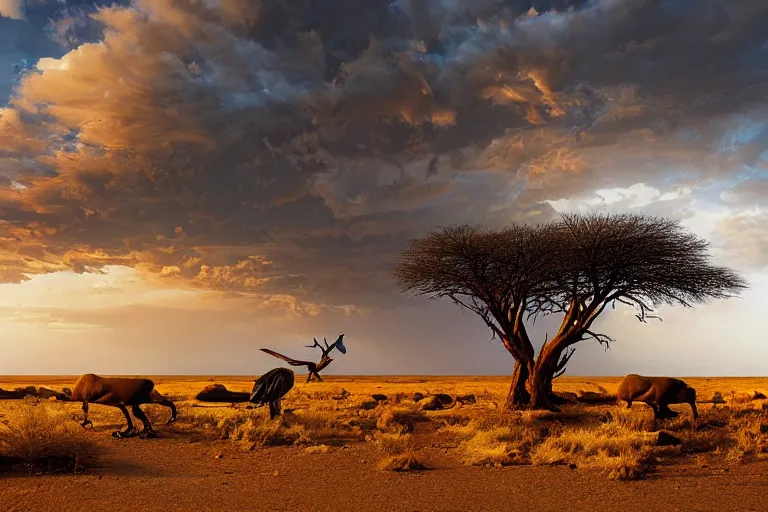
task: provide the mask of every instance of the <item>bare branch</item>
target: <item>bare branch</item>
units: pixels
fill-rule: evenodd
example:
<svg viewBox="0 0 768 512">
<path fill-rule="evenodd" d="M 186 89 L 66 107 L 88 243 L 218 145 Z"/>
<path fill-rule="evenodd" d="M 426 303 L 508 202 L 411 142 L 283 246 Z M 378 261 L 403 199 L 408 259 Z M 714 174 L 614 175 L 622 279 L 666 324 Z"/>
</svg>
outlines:
<svg viewBox="0 0 768 512">
<path fill-rule="evenodd" d="M 566 369 L 566 366 L 575 352 L 575 347 L 569 347 L 562 354 L 560 359 L 554 369 L 552 380 L 564 374 Z"/>
<path fill-rule="evenodd" d="M 604 334 L 596 333 L 590 330 L 586 330 L 584 334 L 586 334 L 586 337 L 582 336 L 582 339 L 586 340 L 587 339 L 594 339 L 598 341 L 602 345 L 604 345 L 605 351 L 610 350 L 610 344 L 616 341 L 615 339 L 609 336 Z"/>
</svg>

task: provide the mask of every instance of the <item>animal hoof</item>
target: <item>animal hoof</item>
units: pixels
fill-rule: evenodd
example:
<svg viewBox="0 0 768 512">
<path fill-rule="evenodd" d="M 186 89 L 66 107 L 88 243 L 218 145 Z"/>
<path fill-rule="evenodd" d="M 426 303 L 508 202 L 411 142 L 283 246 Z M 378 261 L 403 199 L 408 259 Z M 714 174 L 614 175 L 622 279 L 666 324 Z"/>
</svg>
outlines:
<svg viewBox="0 0 768 512">
<path fill-rule="evenodd" d="M 112 436 L 116 438 L 127 438 L 134 437 L 136 434 L 135 430 L 130 430 L 128 431 L 116 431 L 112 433 Z"/>
<path fill-rule="evenodd" d="M 92 421 L 88 420 L 89 421 L 83 421 L 81 424 L 83 428 L 85 428 L 90 425 L 92 428 L 93 424 Z"/>
<path fill-rule="evenodd" d="M 144 431 L 146 432 L 142 432 L 139 434 L 140 438 L 144 439 L 151 438 L 157 438 L 158 434 L 154 431 Z"/>
</svg>

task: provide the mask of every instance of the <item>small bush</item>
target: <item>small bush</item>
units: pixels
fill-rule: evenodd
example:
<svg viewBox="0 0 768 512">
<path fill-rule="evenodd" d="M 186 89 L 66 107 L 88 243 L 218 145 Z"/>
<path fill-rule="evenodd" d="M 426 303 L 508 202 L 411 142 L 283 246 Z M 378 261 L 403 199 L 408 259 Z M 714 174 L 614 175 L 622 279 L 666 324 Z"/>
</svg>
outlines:
<svg viewBox="0 0 768 512">
<path fill-rule="evenodd" d="M 389 434 L 383 433 L 385 434 L 376 434 L 373 439 L 379 451 L 384 454 L 390 456 L 404 453 L 410 449 L 411 445 L 411 438 L 410 434 L 393 433 Z"/>
<path fill-rule="evenodd" d="M 384 471 L 394 471 L 399 472 L 419 470 L 424 470 L 429 468 L 419 459 L 416 453 L 411 450 L 404 452 L 405 453 L 383 458 L 378 464 L 378 468 Z"/>
<path fill-rule="evenodd" d="M 80 472 L 97 461 L 99 453 L 98 447 L 80 426 L 64 420 L 64 414 L 52 415 L 45 406 L 23 407 L 0 425 L 0 455 L 17 462 L 29 470 L 38 473 L 65 473 Z"/>
<path fill-rule="evenodd" d="M 377 433 L 373 439 L 375 442 L 379 452 L 384 455 L 377 465 L 379 469 L 387 471 L 406 471 L 427 469 L 426 465 L 420 460 L 417 453 L 413 448 L 410 434 L 390 433 Z"/>
</svg>

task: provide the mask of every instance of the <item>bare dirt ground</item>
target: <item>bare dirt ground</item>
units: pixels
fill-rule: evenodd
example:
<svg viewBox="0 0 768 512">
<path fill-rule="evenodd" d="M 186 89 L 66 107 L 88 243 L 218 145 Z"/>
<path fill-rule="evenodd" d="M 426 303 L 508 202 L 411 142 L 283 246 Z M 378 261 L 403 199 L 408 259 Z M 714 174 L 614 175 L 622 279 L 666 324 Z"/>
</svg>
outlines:
<svg viewBox="0 0 768 512">
<path fill-rule="evenodd" d="M 113 439 L 109 432 L 123 426 L 119 411 L 92 405 L 91 414 L 96 426 L 86 434 L 102 449 L 98 465 L 79 475 L 32 475 L 19 471 L 0 472 L 0 511 L 145 511 L 281 510 L 300 511 L 493 511 L 508 510 L 727 511 L 768 510 L 768 461 L 753 457 L 734 457 L 733 452 L 747 441 L 733 441 L 727 453 L 718 447 L 699 453 L 681 451 L 671 458 L 659 459 L 639 481 L 610 480 L 599 466 L 529 464 L 485 468 L 468 463 L 462 439 L 488 427 L 473 423 L 493 414 L 506 393 L 507 379 L 486 377 L 434 378 L 427 377 L 329 378 L 326 382 L 306 384 L 298 375 L 296 388 L 288 395 L 285 406 L 299 411 L 309 403 L 332 403 L 328 396 L 347 390 L 352 396 L 333 402 L 335 416 L 349 415 L 360 421 L 378 418 L 378 427 L 357 427 L 356 434 L 333 440 L 326 436 L 317 416 L 302 423 L 303 441 L 289 446 L 258 445 L 219 438 L 224 424 L 236 414 L 265 414 L 263 410 L 247 411 L 238 407 L 195 407 L 191 397 L 211 380 L 207 378 L 155 378 L 158 390 L 175 398 L 179 407 L 179 423 L 163 427 L 168 410 L 151 405 L 151 415 L 161 436 L 155 439 Z M 357 407 L 370 393 L 410 394 L 416 391 L 428 393 L 478 394 L 478 404 L 425 414 L 409 434 L 414 452 L 430 470 L 397 473 L 379 469 L 376 462 L 383 456 L 370 436 L 386 430 L 384 404 L 359 413 Z M 699 389 L 700 397 L 718 391 L 726 398 L 768 387 L 768 379 L 685 379 Z M 555 389 L 573 391 L 603 387 L 612 392 L 618 379 L 561 378 Z M 73 383 L 73 378 L 0 377 L 0 388 L 32 384 L 59 387 Z M 234 390 L 249 390 L 252 379 L 217 377 L 212 379 Z M 0 402 L 0 416 L 34 405 L 11 400 Z M 75 419 L 80 409 L 74 404 L 51 402 L 46 407 L 67 409 L 66 422 Z M 473 425 L 470 433 L 461 434 L 445 426 L 450 417 L 449 425 Z M 204 414 L 215 414 L 221 421 L 214 427 Z M 631 413 L 642 418 L 647 411 L 636 405 Z M 744 405 L 757 414 L 763 402 Z M 408 409 L 413 406 L 405 399 L 394 408 Z M 710 431 L 702 429 L 691 442 Z M 297 426 L 281 424 L 283 431 Z"/>
</svg>

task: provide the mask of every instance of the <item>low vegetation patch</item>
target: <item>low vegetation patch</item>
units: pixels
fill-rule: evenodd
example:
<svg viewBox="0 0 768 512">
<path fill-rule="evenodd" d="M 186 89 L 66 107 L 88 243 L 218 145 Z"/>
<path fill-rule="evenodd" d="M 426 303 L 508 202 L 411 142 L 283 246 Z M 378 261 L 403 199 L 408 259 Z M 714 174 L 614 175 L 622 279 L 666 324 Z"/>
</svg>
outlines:
<svg viewBox="0 0 768 512">
<path fill-rule="evenodd" d="M 638 479 L 643 473 L 643 461 L 650 455 L 654 437 L 616 423 L 606 423 L 594 429 L 565 429 L 561 433 L 549 437 L 531 451 L 531 460 L 534 465 L 570 464 L 578 467 L 607 470 L 612 478 L 623 479 Z"/>
<path fill-rule="evenodd" d="M 385 471 L 395 471 L 400 472 L 404 471 L 423 470 L 427 469 L 427 465 L 422 460 L 419 453 L 413 447 L 410 434 L 392 433 L 378 433 L 372 440 L 376 443 L 377 449 L 382 456 L 377 465 L 378 468 Z"/>
<path fill-rule="evenodd" d="M 98 460 L 99 450 L 91 438 L 79 425 L 66 421 L 66 415 L 52 413 L 45 405 L 20 407 L 5 416 L 4 421 L 0 426 L 0 457 L 5 459 L 6 464 L 15 464 L 35 473 L 72 473 L 82 471 Z"/>
</svg>

